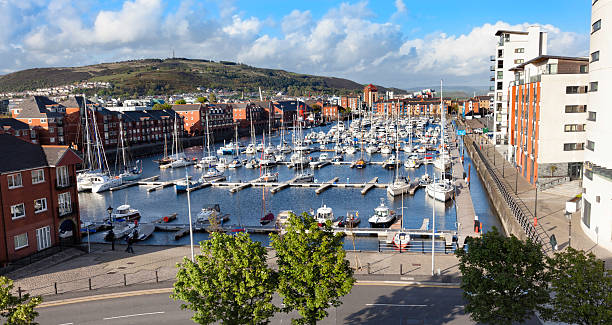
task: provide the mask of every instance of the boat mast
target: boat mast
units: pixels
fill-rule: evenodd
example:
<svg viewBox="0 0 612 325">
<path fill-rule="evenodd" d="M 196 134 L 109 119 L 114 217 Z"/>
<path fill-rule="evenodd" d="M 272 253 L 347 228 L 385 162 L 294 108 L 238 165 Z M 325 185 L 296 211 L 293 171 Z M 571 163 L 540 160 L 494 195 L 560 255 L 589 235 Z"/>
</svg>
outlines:
<svg viewBox="0 0 612 325">
<path fill-rule="evenodd" d="M 83 106 L 85 118 L 85 130 L 86 144 L 85 142 L 86 147 L 86 151 L 87 159 L 89 166 L 89 170 L 92 170 L 94 165 L 91 144 L 91 138 L 88 119 L 88 114 L 85 95 L 84 94 L 82 95 L 83 101 Z"/>
<path fill-rule="evenodd" d="M 208 111 L 207 109 L 206 116 L 206 141 L 207 153 L 209 157 L 211 156 L 210 147 L 210 139 L 209 122 L 208 115 Z"/>
<path fill-rule="evenodd" d="M 126 150 L 124 140 L 123 131 L 122 120 L 119 121 L 120 135 L 120 139 L 121 151 L 123 162 L 123 167 L 124 171 L 127 171 L 128 167 L 128 163 L 126 157 Z"/>
</svg>

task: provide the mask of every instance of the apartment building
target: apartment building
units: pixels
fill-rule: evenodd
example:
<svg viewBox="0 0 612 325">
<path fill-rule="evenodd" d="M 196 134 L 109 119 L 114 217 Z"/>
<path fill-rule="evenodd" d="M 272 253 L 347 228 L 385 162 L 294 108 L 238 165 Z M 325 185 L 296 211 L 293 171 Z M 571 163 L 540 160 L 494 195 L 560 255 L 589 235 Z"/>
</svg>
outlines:
<svg viewBox="0 0 612 325">
<path fill-rule="evenodd" d="M 264 108 L 260 105 L 252 102 L 247 102 L 243 103 L 232 103 L 233 109 L 233 121 L 238 124 L 238 130 L 239 134 L 244 135 L 250 134 L 251 124 L 252 124 L 255 130 L 256 134 L 261 134 L 261 131 L 268 128 L 268 125 L 272 124 L 272 121 L 268 119 L 268 115 Z"/>
<path fill-rule="evenodd" d="M 510 69 L 515 74 L 514 81 L 510 83 L 508 93 L 510 112 L 510 144 L 513 160 L 522 175 L 533 184 L 549 181 L 561 177 L 570 177 L 570 179 L 580 179 L 582 175 L 582 166 L 584 159 L 584 151 L 588 96 L 586 92 L 588 81 L 588 58 L 580 58 L 543 55 Z"/>
<path fill-rule="evenodd" d="M 410 115 L 415 116 L 423 115 L 430 116 L 440 116 L 440 98 L 405 98 L 403 99 L 379 100 L 373 104 L 374 111 L 377 115 L 388 116 L 394 116 L 398 114 L 401 116 L 406 117 Z M 451 100 L 445 99 L 445 106 L 450 107 Z"/>
<path fill-rule="evenodd" d="M 365 86 L 363 91 L 364 101 L 366 104 L 367 108 L 372 108 L 374 104 L 378 99 L 378 88 L 371 84 L 367 84 L 369 85 Z"/>
<path fill-rule="evenodd" d="M 76 165 L 82 163 L 81 158 L 73 151 L 65 146 L 42 146 L 24 141 L 8 134 L 0 134 L 0 146 L 2 150 L 0 157 L 0 237 L 0 264 L 4 265 L 9 262 L 23 258 L 61 243 L 77 243 L 80 239 L 80 221 L 78 199 L 76 184 Z"/>
<path fill-rule="evenodd" d="M 38 139 L 36 130 L 25 123 L 13 118 L 0 118 L 0 134 L 9 134 L 28 142 L 34 143 L 38 143 Z"/>
<path fill-rule="evenodd" d="M 60 145 L 66 144 L 64 133 L 64 123 L 65 107 L 56 102 L 51 100 L 47 97 L 41 96 L 34 96 L 25 99 L 16 107 L 12 111 L 12 117 L 22 122 L 26 123 L 31 127 L 36 129 L 38 138 L 41 144 Z"/>
<path fill-rule="evenodd" d="M 493 111 L 494 117 L 492 141 L 497 145 L 504 146 L 508 145 L 508 125 L 509 121 L 508 110 L 508 100 L 507 95 L 510 82 L 513 80 L 514 74 L 510 69 L 515 66 L 523 63 L 539 56 L 547 54 L 547 33 L 541 31 L 538 26 L 530 26 L 527 31 L 520 31 L 498 30 L 495 35 L 499 37 L 495 52 L 490 58 L 493 63 L 490 68 L 492 73 L 490 80 L 494 82 L 493 88 L 494 94 L 494 104 Z"/>
<path fill-rule="evenodd" d="M 610 142 L 612 138 L 612 111 L 610 107 L 610 100 L 612 92 L 612 32 L 612 0 L 593 0 L 592 5 L 590 46 L 589 83 L 588 93 L 589 103 L 587 114 L 587 126 L 585 150 L 585 166 L 583 185 L 581 225 L 586 234 L 596 243 L 612 251 L 612 146 Z"/>
<path fill-rule="evenodd" d="M 203 105 L 198 103 L 199 104 L 176 104 L 172 105 L 172 109 L 182 117 L 184 122 L 183 126 L 185 131 L 189 134 L 194 135 L 199 135 L 203 134 L 203 125 L 205 121 L 201 119 L 203 109 Z"/>
</svg>

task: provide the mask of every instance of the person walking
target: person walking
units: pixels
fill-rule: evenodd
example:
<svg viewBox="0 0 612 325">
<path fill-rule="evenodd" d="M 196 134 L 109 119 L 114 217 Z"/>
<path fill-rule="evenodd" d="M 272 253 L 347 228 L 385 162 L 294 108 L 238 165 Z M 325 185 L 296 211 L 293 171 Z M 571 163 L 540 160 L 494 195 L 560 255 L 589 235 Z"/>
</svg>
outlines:
<svg viewBox="0 0 612 325">
<path fill-rule="evenodd" d="M 127 239 L 127 246 L 125 251 L 129 253 L 130 253 L 134 254 L 133 245 L 134 240 L 133 235 L 129 235 Z"/>
<path fill-rule="evenodd" d="M 111 250 L 115 251 L 115 235 L 112 229 L 108 232 L 107 238 L 110 242 L 111 240 Z"/>
</svg>

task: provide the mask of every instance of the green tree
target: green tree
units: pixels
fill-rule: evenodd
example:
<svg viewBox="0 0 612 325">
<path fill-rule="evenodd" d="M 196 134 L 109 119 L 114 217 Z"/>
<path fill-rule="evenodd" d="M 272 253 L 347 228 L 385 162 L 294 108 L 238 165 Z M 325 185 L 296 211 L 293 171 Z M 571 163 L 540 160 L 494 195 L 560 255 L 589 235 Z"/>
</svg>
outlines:
<svg viewBox="0 0 612 325">
<path fill-rule="evenodd" d="M 208 102 L 212 103 L 216 103 L 217 101 L 217 99 L 214 93 L 210 93 L 208 96 Z"/>
<path fill-rule="evenodd" d="M 252 241 L 248 235 L 244 233 L 232 236 L 221 233 L 213 233 L 209 240 L 200 242 L 201 255 L 197 255 L 194 262 L 186 258 L 179 267 L 172 297 L 177 300 L 183 300 L 182 309 L 189 309 L 195 312 L 192 318 L 198 324 L 209 324 L 217 322 L 224 324 L 267 324 L 269 319 L 277 309 L 272 303 L 272 298 L 276 285 L 276 275 L 267 265 L 266 250 L 260 243 Z"/>
<path fill-rule="evenodd" d="M 493 324 L 510 324 L 514 322 L 523 322 L 533 316 L 537 306 L 548 302 L 547 278 L 546 267 L 543 253 L 539 245 L 529 240 L 525 242 L 520 240 L 514 236 L 504 237 L 495 228 L 479 238 L 471 238 L 467 240 L 468 250 L 459 249 L 455 252 L 460 260 L 459 268 L 462 274 L 462 283 L 463 295 L 467 303 L 465 309 L 474 321 Z"/>
<path fill-rule="evenodd" d="M 320 113 L 322 109 L 321 105 L 317 104 L 314 104 L 310 107 L 312 107 L 314 113 Z"/>
<path fill-rule="evenodd" d="M 197 100 L 197 102 L 202 103 L 204 103 L 208 101 L 209 100 L 205 97 L 198 97 Z"/>
<path fill-rule="evenodd" d="M 186 101 L 184 99 L 180 99 L 176 101 L 175 100 L 175 104 L 186 104 Z"/>
<path fill-rule="evenodd" d="M 7 325 L 23 325 L 38 324 L 34 322 L 39 313 L 34 309 L 42 302 L 42 297 L 32 297 L 28 294 L 22 295 L 22 297 L 14 296 L 11 292 L 14 290 L 13 281 L 3 276 L 0 276 L 0 314 Z"/>
<path fill-rule="evenodd" d="M 292 214 L 289 219 L 289 224 L 284 235 L 271 234 L 271 245 L 276 251 L 278 270 L 278 292 L 281 296 L 284 306 L 283 311 L 288 312 L 296 309 L 303 318 L 293 320 L 293 324 L 313 324 L 327 316 L 327 308 L 341 305 L 340 298 L 350 292 L 354 283 L 353 272 L 346 258 L 346 253 L 343 248 L 341 234 L 334 235 L 331 229 L 331 222 L 319 227 L 313 217 L 305 213 L 300 216 Z"/>
<path fill-rule="evenodd" d="M 550 303 L 541 307 L 540 312 L 543 319 L 553 321 L 575 324 L 612 324 L 612 277 L 604 272 L 604 262 L 596 258 L 594 254 L 576 250 L 570 247 L 565 251 L 556 253 L 554 257 L 548 259 L 548 267 L 550 274 L 550 288 L 552 292 Z"/>
<path fill-rule="evenodd" d="M 160 110 L 171 109 L 172 107 L 173 106 L 169 104 L 165 104 L 155 103 L 152 109 L 155 110 Z"/>
</svg>

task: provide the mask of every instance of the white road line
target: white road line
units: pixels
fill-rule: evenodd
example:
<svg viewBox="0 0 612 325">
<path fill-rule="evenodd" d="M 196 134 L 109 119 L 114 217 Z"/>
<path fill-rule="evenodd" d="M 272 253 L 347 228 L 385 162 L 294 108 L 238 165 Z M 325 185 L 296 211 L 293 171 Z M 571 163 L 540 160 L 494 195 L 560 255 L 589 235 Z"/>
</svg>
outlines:
<svg viewBox="0 0 612 325">
<path fill-rule="evenodd" d="M 366 306 L 383 306 L 400 307 L 427 307 L 430 305 L 414 305 L 396 304 L 366 304 Z"/>
<path fill-rule="evenodd" d="M 152 315 L 159 314 L 163 314 L 166 312 L 162 311 L 158 311 L 160 312 L 154 312 L 137 314 L 127 315 L 118 316 L 103 318 L 103 320 L 111 320 L 116 319 L 133 317 L 140 316 Z"/>
<path fill-rule="evenodd" d="M 74 325 L 74 323 L 64 323 L 62 324 L 58 324 L 61 325 Z"/>
</svg>

